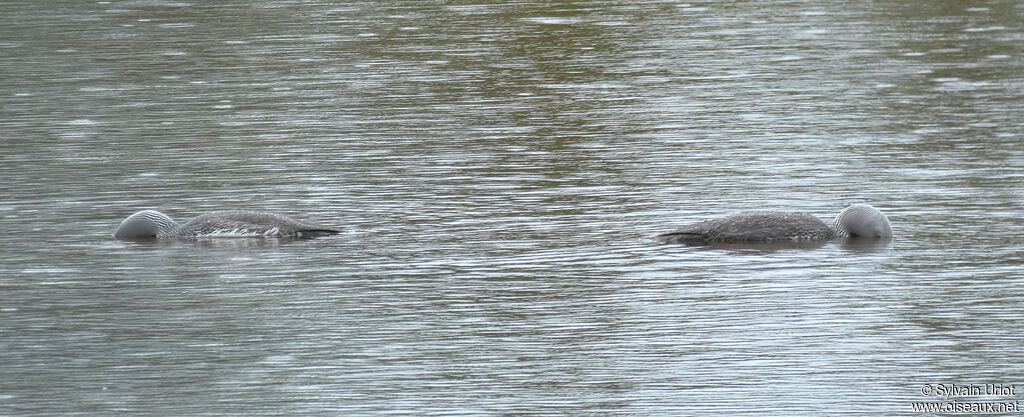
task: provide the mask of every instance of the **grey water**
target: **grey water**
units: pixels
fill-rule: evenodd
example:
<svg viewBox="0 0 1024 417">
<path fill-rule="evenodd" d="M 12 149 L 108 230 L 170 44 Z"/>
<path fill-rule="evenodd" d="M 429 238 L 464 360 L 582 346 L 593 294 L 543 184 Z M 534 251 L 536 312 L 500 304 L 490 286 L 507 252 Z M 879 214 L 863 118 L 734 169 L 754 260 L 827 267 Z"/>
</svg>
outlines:
<svg viewBox="0 0 1024 417">
<path fill-rule="evenodd" d="M 427 1 L 127 1 L 47 2 L 14 0 L 0 7 L 0 415 L 914 415 L 913 402 L 942 400 L 925 387 L 980 384 L 1024 385 L 1024 4 L 1013 0 L 908 2 L 628 1 L 470 3 Z M 833 242 L 801 247 L 702 247 L 658 244 L 652 237 L 687 223 L 750 209 L 802 210 L 828 221 L 848 204 L 870 203 L 888 215 L 897 236 L 889 244 L 851 245 Z M 111 234 L 125 216 L 150 207 L 181 221 L 211 210 L 242 208 L 272 211 L 342 229 L 338 236 L 298 241 L 236 239 L 146 244 L 113 241 Z M 1023 394 L 949 397 L 962 402 L 1018 402 Z"/>
</svg>

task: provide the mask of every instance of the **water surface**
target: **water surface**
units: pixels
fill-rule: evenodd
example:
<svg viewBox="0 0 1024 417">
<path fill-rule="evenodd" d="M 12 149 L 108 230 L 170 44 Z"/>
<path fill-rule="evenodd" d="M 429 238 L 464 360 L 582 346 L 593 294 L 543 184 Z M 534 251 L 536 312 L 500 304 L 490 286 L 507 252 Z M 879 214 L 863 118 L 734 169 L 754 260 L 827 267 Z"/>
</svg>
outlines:
<svg viewBox="0 0 1024 417">
<path fill-rule="evenodd" d="M 21 0 L 0 5 L 0 226 L 0 413 L 10 415 L 408 415 L 908 415 L 924 384 L 1024 384 L 1021 365 L 1024 154 L 1024 7 L 1013 1 L 971 2 L 692 2 L 557 2 L 496 5 L 431 2 L 90 2 L 49 7 Z M 798 210 L 829 219 L 854 202 L 873 204 L 889 216 L 897 236 L 890 244 L 861 246 L 831 242 L 809 247 L 696 247 L 657 244 L 652 236 L 686 223 L 748 209 Z M 118 221 L 142 208 L 157 208 L 181 221 L 210 210 L 240 208 L 269 210 L 343 229 L 339 236 L 303 241 L 227 241 L 138 244 L 111 240 Z M 1016 401 L 1017 397 L 959 397 L 963 401 Z"/>
</svg>

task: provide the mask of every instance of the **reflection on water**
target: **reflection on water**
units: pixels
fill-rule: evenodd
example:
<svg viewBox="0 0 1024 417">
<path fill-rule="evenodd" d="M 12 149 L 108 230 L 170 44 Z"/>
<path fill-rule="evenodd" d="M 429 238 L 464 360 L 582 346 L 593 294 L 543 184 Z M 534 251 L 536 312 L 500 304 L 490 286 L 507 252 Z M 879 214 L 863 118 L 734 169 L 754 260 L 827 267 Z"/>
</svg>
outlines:
<svg viewBox="0 0 1024 417">
<path fill-rule="evenodd" d="M 267 2 L 263 3 L 95 2 L 45 9 L 24 0 L 3 5 L 0 70 L 0 223 L 0 414 L 428 414 L 909 415 L 922 383 L 1021 383 L 1019 271 L 1024 254 L 1021 185 L 1024 181 L 1022 13 L 1018 2 L 991 0 L 967 5 L 960 2 L 854 4 L 741 2 L 636 4 L 616 1 L 449 5 L 415 2 Z M 656 244 L 655 235 L 695 221 L 749 209 L 803 211 L 825 219 L 854 203 L 870 203 L 889 215 L 896 239 L 883 245 L 828 241 L 808 247 L 698 247 Z M 110 237 L 121 218 L 148 206 L 183 215 L 244 207 L 299 215 L 343 228 L 338 236 L 300 241 L 238 239 L 147 244 L 116 242 Z"/>
</svg>

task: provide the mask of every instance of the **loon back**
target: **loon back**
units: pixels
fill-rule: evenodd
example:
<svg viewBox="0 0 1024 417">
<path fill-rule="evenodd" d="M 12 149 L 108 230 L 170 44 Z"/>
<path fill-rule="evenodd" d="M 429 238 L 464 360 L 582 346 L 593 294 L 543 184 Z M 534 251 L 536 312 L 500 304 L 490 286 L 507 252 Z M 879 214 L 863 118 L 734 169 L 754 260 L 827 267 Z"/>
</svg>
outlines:
<svg viewBox="0 0 1024 417">
<path fill-rule="evenodd" d="M 228 211 L 217 211 L 201 215 L 184 224 L 177 233 L 182 237 L 315 237 L 336 234 L 341 231 L 309 223 L 300 221 L 281 215 L 263 212 L 242 210 L 232 210 Z"/>
<path fill-rule="evenodd" d="M 691 243 L 702 244 L 718 242 L 750 242 L 826 240 L 832 238 L 834 233 L 832 229 L 819 219 L 809 214 L 766 211 L 754 211 L 735 214 L 724 218 L 704 221 L 685 226 L 675 231 L 657 236 L 664 243 Z"/>
<path fill-rule="evenodd" d="M 300 221 L 284 216 L 271 213 L 241 210 L 217 211 L 201 215 L 180 226 L 168 216 L 155 210 L 144 210 L 131 215 L 122 222 L 114 234 L 115 239 L 123 240 L 170 239 L 190 239 L 210 237 L 244 237 L 295 238 L 314 237 L 338 234 L 338 230 Z"/>
</svg>

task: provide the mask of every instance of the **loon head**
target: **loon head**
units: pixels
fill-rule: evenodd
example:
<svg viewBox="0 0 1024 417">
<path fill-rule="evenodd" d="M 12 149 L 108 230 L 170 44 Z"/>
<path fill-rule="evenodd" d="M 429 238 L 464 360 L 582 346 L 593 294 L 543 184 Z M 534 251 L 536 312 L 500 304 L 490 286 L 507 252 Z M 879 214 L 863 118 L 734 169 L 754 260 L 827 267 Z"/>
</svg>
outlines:
<svg viewBox="0 0 1024 417">
<path fill-rule="evenodd" d="M 135 213 L 122 221 L 114 234 L 114 238 L 120 240 L 141 240 L 154 239 L 168 236 L 174 232 L 178 226 L 170 217 L 160 212 L 153 210 L 144 210 Z"/>
<path fill-rule="evenodd" d="M 866 238 L 887 239 L 892 238 L 893 232 L 889 221 L 885 215 L 875 208 L 869 205 L 854 205 L 845 209 L 836 217 L 832 226 L 835 231 L 841 236 L 855 238 Z"/>
</svg>

